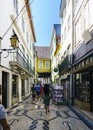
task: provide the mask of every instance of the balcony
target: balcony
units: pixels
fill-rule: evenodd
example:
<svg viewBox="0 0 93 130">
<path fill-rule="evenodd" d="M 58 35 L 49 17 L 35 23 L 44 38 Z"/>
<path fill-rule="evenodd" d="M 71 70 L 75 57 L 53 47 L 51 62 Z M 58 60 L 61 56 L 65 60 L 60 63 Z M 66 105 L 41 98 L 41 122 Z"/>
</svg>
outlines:
<svg viewBox="0 0 93 130">
<path fill-rule="evenodd" d="M 62 73 L 68 72 L 71 67 L 71 56 L 69 55 L 67 55 L 64 59 L 61 64 L 59 64 L 58 68 L 59 66 L 59 74 L 64 74 Z"/>
<path fill-rule="evenodd" d="M 21 76 L 25 78 L 30 77 L 34 75 L 34 67 L 32 70 L 31 64 L 30 64 L 28 59 L 26 58 L 24 54 L 20 49 L 15 49 L 17 50 L 13 53 L 13 57 L 11 61 L 9 62 L 12 69 L 14 71 L 17 73 L 21 74 Z"/>
</svg>

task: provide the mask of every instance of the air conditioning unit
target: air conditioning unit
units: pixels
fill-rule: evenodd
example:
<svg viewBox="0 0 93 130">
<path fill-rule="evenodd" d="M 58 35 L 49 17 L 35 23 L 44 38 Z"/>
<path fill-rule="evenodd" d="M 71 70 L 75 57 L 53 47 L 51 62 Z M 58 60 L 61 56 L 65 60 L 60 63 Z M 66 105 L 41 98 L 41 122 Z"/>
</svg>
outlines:
<svg viewBox="0 0 93 130">
<path fill-rule="evenodd" d="M 82 36 L 84 40 L 85 43 L 87 44 L 92 38 L 92 37 L 88 29 L 86 30 L 85 30 Z"/>
</svg>

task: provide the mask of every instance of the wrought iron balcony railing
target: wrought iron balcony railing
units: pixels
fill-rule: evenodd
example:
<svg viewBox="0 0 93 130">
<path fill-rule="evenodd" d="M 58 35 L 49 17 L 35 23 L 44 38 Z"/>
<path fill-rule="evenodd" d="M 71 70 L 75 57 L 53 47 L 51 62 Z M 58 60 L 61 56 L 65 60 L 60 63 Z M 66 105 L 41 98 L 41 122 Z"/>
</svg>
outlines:
<svg viewBox="0 0 93 130">
<path fill-rule="evenodd" d="M 69 70 L 71 67 L 71 56 L 69 55 L 67 55 L 64 59 L 61 64 L 60 63 L 58 67 L 59 69 L 59 74 L 63 73 L 67 71 L 69 71 Z"/>
<path fill-rule="evenodd" d="M 17 51 L 13 53 L 13 58 L 10 62 L 10 65 L 14 66 L 12 65 L 16 66 L 17 64 L 17 68 L 21 68 L 21 72 L 22 71 L 22 67 L 24 71 L 23 72 L 27 71 L 26 72 L 26 73 L 31 74 L 35 75 L 34 74 L 34 67 L 32 70 L 31 62 L 30 64 L 29 59 L 27 59 L 24 53 L 23 53 L 19 48 L 15 50 Z"/>
</svg>

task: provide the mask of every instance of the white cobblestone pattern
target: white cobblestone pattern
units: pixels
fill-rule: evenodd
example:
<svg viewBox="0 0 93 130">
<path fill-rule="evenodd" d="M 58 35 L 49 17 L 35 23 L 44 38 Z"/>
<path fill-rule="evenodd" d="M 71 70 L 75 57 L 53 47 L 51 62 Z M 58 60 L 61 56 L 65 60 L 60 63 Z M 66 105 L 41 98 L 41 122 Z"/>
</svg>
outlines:
<svg viewBox="0 0 93 130">
<path fill-rule="evenodd" d="M 47 114 L 47 116 L 44 109 L 44 105 L 42 104 L 42 100 L 39 101 L 35 103 L 32 103 L 31 98 L 29 98 L 27 99 L 16 107 L 8 111 L 8 121 L 11 127 L 11 130 L 31 130 L 32 122 L 34 121 L 38 122 L 35 125 L 36 128 L 32 129 L 35 130 L 45 130 L 43 129 L 44 123 L 43 125 L 44 121 L 48 121 L 49 123 L 46 127 L 50 129 L 48 130 L 90 130 L 73 112 L 66 106 L 59 106 L 52 104 L 50 106 L 50 113 Z"/>
</svg>

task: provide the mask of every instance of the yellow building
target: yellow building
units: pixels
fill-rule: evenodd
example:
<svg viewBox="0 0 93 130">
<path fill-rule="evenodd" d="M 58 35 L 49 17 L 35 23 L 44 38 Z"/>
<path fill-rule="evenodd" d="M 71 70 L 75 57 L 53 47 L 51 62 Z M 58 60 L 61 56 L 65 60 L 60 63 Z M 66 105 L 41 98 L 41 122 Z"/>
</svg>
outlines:
<svg viewBox="0 0 93 130">
<path fill-rule="evenodd" d="M 38 82 L 38 81 L 43 83 L 47 83 L 45 82 L 50 83 L 51 69 L 51 64 L 50 51 L 50 47 L 39 47 L 35 46 L 35 55 L 36 53 L 35 58 L 35 81 Z"/>
</svg>

